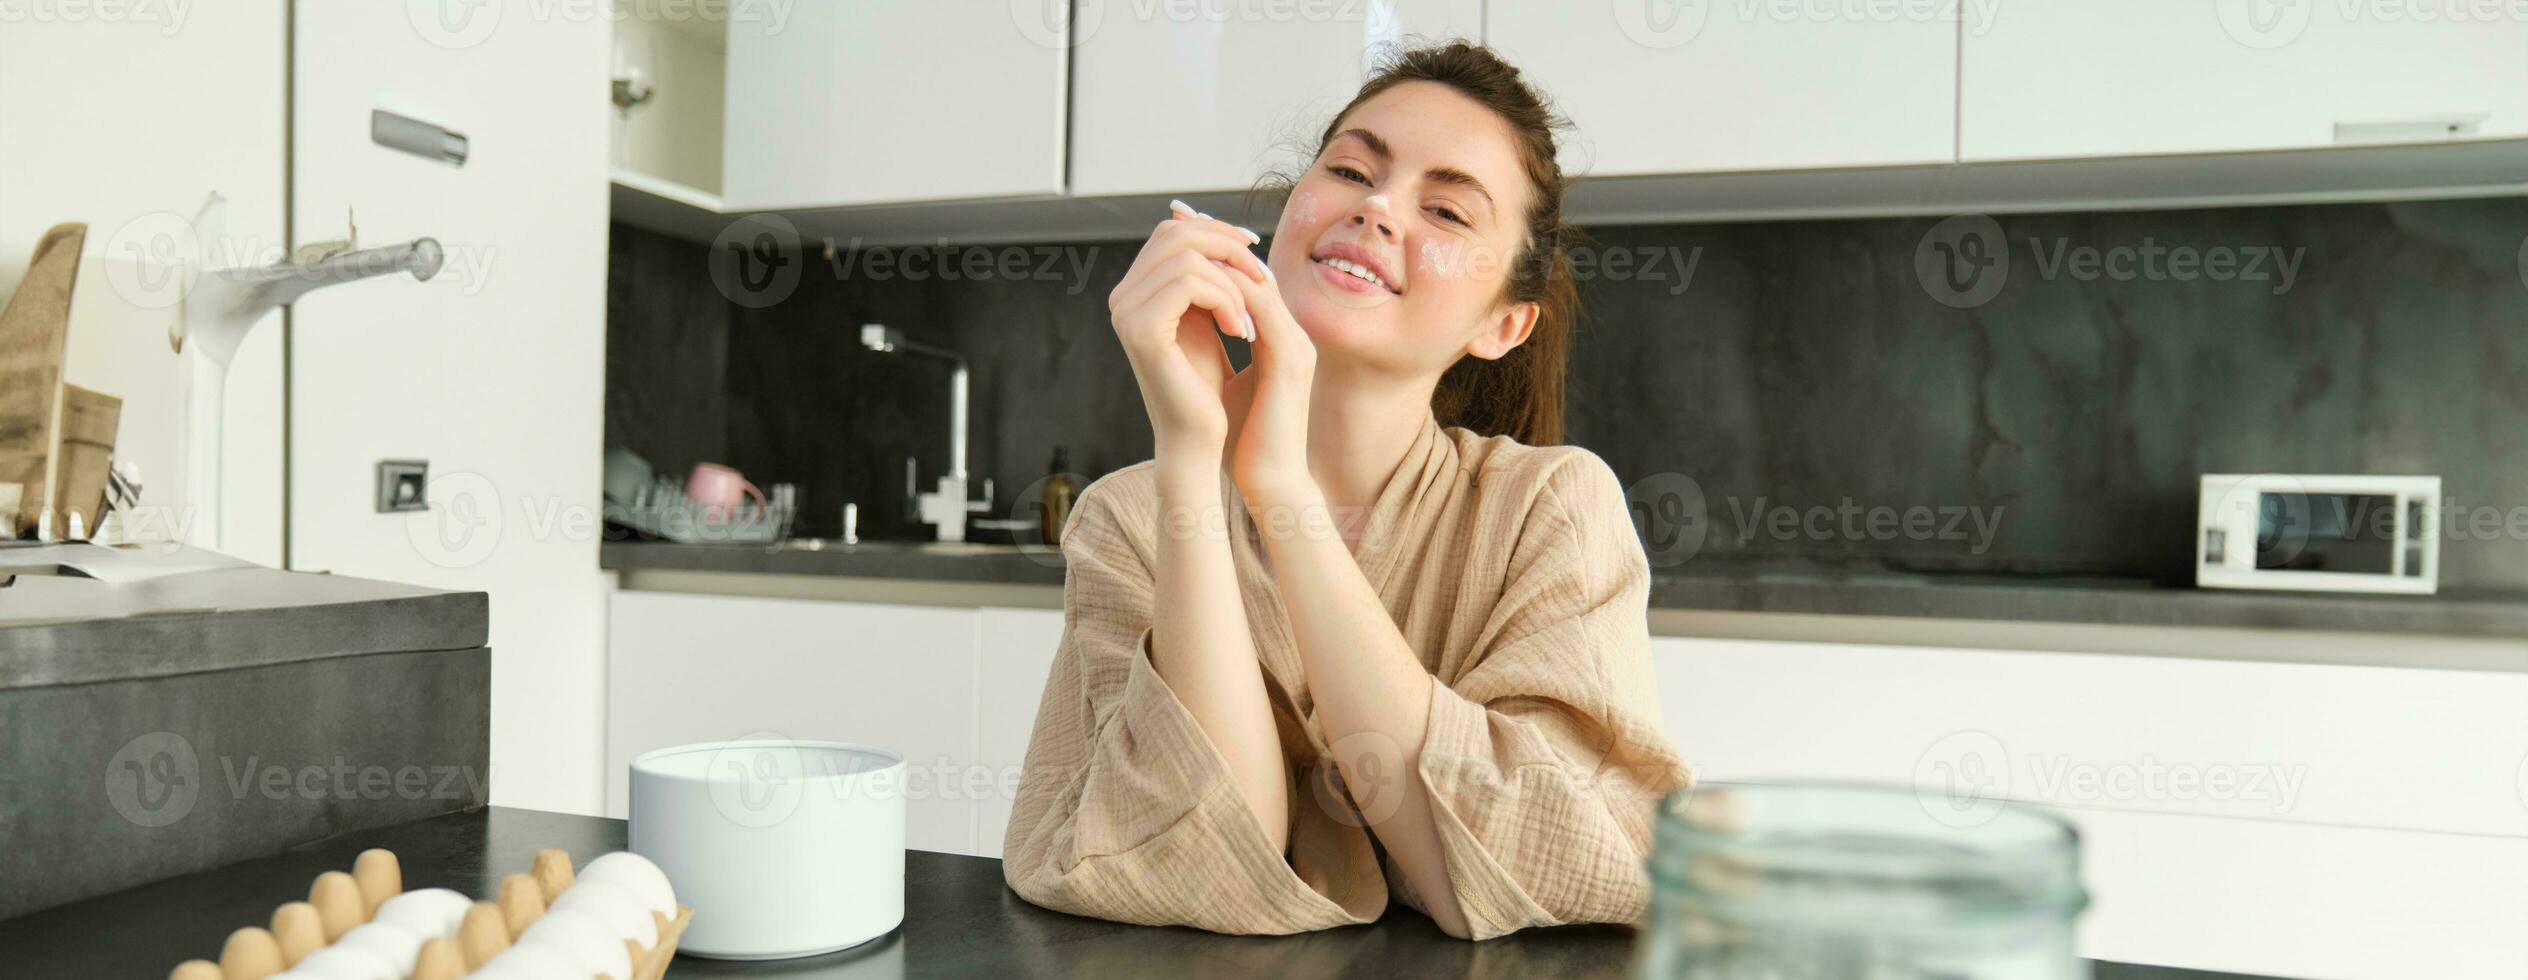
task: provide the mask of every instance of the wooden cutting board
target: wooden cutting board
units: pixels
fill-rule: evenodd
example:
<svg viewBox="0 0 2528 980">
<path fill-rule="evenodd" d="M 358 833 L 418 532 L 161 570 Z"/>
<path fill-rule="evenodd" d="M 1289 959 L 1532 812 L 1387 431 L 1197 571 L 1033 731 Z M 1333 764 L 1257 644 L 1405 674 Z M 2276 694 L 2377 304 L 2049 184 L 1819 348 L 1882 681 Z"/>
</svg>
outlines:
<svg viewBox="0 0 2528 980">
<path fill-rule="evenodd" d="M 58 540 L 89 539 L 97 535 L 104 513 L 121 403 L 120 398 L 65 383 L 55 465 L 56 536 Z"/>
<path fill-rule="evenodd" d="M 87 227 L 82 223 L 63 223 L 50 228 L 37 243 L 28 273 L 0 313 L 0 485 L 17 484 L 22 488 L 16 514 L 0 514 L 1 536 L 12 537 L 33 526 L 50 494 L 50 468 L 59 438 L 54 426 L 63 398 L 62 374 L 71 297 Z"/>
</svg>

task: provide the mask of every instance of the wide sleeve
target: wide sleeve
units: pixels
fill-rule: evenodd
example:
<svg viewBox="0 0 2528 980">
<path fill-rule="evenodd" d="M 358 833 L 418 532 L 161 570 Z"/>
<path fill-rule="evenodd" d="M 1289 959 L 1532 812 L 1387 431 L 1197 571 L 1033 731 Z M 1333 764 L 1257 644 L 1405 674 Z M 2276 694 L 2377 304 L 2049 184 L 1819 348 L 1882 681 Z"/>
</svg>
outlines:
<svg viewBox="0 0 2528 980">
<path fill-rule="evenodd" d="M 1691 774 L 1663 734 L 1648 646 L 1648 567 L 1617 478 L 1597 456 L 1575 451 L 1547 477 L 1516 533 L 1500 596 L 1461 677 L 1433 686 L 1430 717 L 1417 771 L 1427 787 L 1454 891 L 1475 940 L 1533 927 L 1573 922 L 1637 922 L 1649 896 L 1645 865 L 1658 798 L 1691 783 Z"/>
<path fill-rule="evenodd" d="M 1066 561 L 1065 624 L 1030 741 L 1004 845 L 1003 870 L 1010 888 L 1028 901 L 1055 910 L 1141 924 L 1184 925 L 1225 933 L 1287 934 L 1367 921 L 1309 887 L 1268 840 L 1242 797 L 1226 762 L 1150 663 L 1148 652 L 1154 590 L 1146 536 L 1122 522 L 1114 491 L 1134 489 L 1110 485 L 1085 491 L 1062 539 Z"/>
</svg>

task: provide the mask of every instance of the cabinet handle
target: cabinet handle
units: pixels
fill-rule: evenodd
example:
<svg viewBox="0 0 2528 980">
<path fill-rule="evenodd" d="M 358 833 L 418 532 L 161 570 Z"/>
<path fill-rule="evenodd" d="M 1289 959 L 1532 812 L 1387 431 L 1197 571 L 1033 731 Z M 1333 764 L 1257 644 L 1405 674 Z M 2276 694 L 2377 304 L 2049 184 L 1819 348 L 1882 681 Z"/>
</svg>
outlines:
<svg viewBox="0 0 2528 980">
<path fill-rule="evenodd" d="M 2478 136 L 2490 112 L 2476 111 L 2379 120 L 2336 121 L 2333 128 L 2334 142 L 2339 145 L 2421 142 L 2470 139 Z"/>
</svg>

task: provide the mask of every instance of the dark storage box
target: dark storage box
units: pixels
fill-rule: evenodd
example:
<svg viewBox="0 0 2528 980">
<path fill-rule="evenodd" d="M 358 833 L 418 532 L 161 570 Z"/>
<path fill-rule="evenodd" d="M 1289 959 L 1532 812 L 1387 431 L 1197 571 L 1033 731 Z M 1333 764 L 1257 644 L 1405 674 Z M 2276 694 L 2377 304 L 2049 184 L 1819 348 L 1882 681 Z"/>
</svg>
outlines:
<svg viewBox="0 0 2528 980">
<path fill-rule="evenodd" d="M 396 824 L 478 806 L 487 792 L 490 671 L 485 597 L 338 576 L 286 573 L 191 552 L 175 556 L 221 566 L 117 585 L 66 574 L 60 563 L 94 557 L 85 545 L 0 548 L 0 669 L 0 918 L 271 853 L 339 833 Z"/>
</svg>

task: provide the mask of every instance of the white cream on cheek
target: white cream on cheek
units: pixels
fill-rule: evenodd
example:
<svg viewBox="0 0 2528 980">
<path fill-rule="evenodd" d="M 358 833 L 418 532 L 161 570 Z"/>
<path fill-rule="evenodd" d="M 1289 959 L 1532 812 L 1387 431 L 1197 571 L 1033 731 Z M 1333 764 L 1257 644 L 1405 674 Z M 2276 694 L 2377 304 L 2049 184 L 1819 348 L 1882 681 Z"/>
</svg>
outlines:
<svg viewBox="0 0 2528 980">
<path fill-rule="evenodd" d="M 1465 259 L 1467 248 L 1465 241 L 1449 238 L 1425 238 L 1420 242 L 1419 253 L 1422 269 L 1425 273 L 1444 279 L 1461 279 L 1466 272 Z"/>
<path fill-rule="evenodd" d="M 1303 229 L 1315 224 L 1319 211 L 1316 195 L 1305 192 L 1299 192 L 1294 194 L 1289 203 L 1286 223 Z"/>
</svg>

